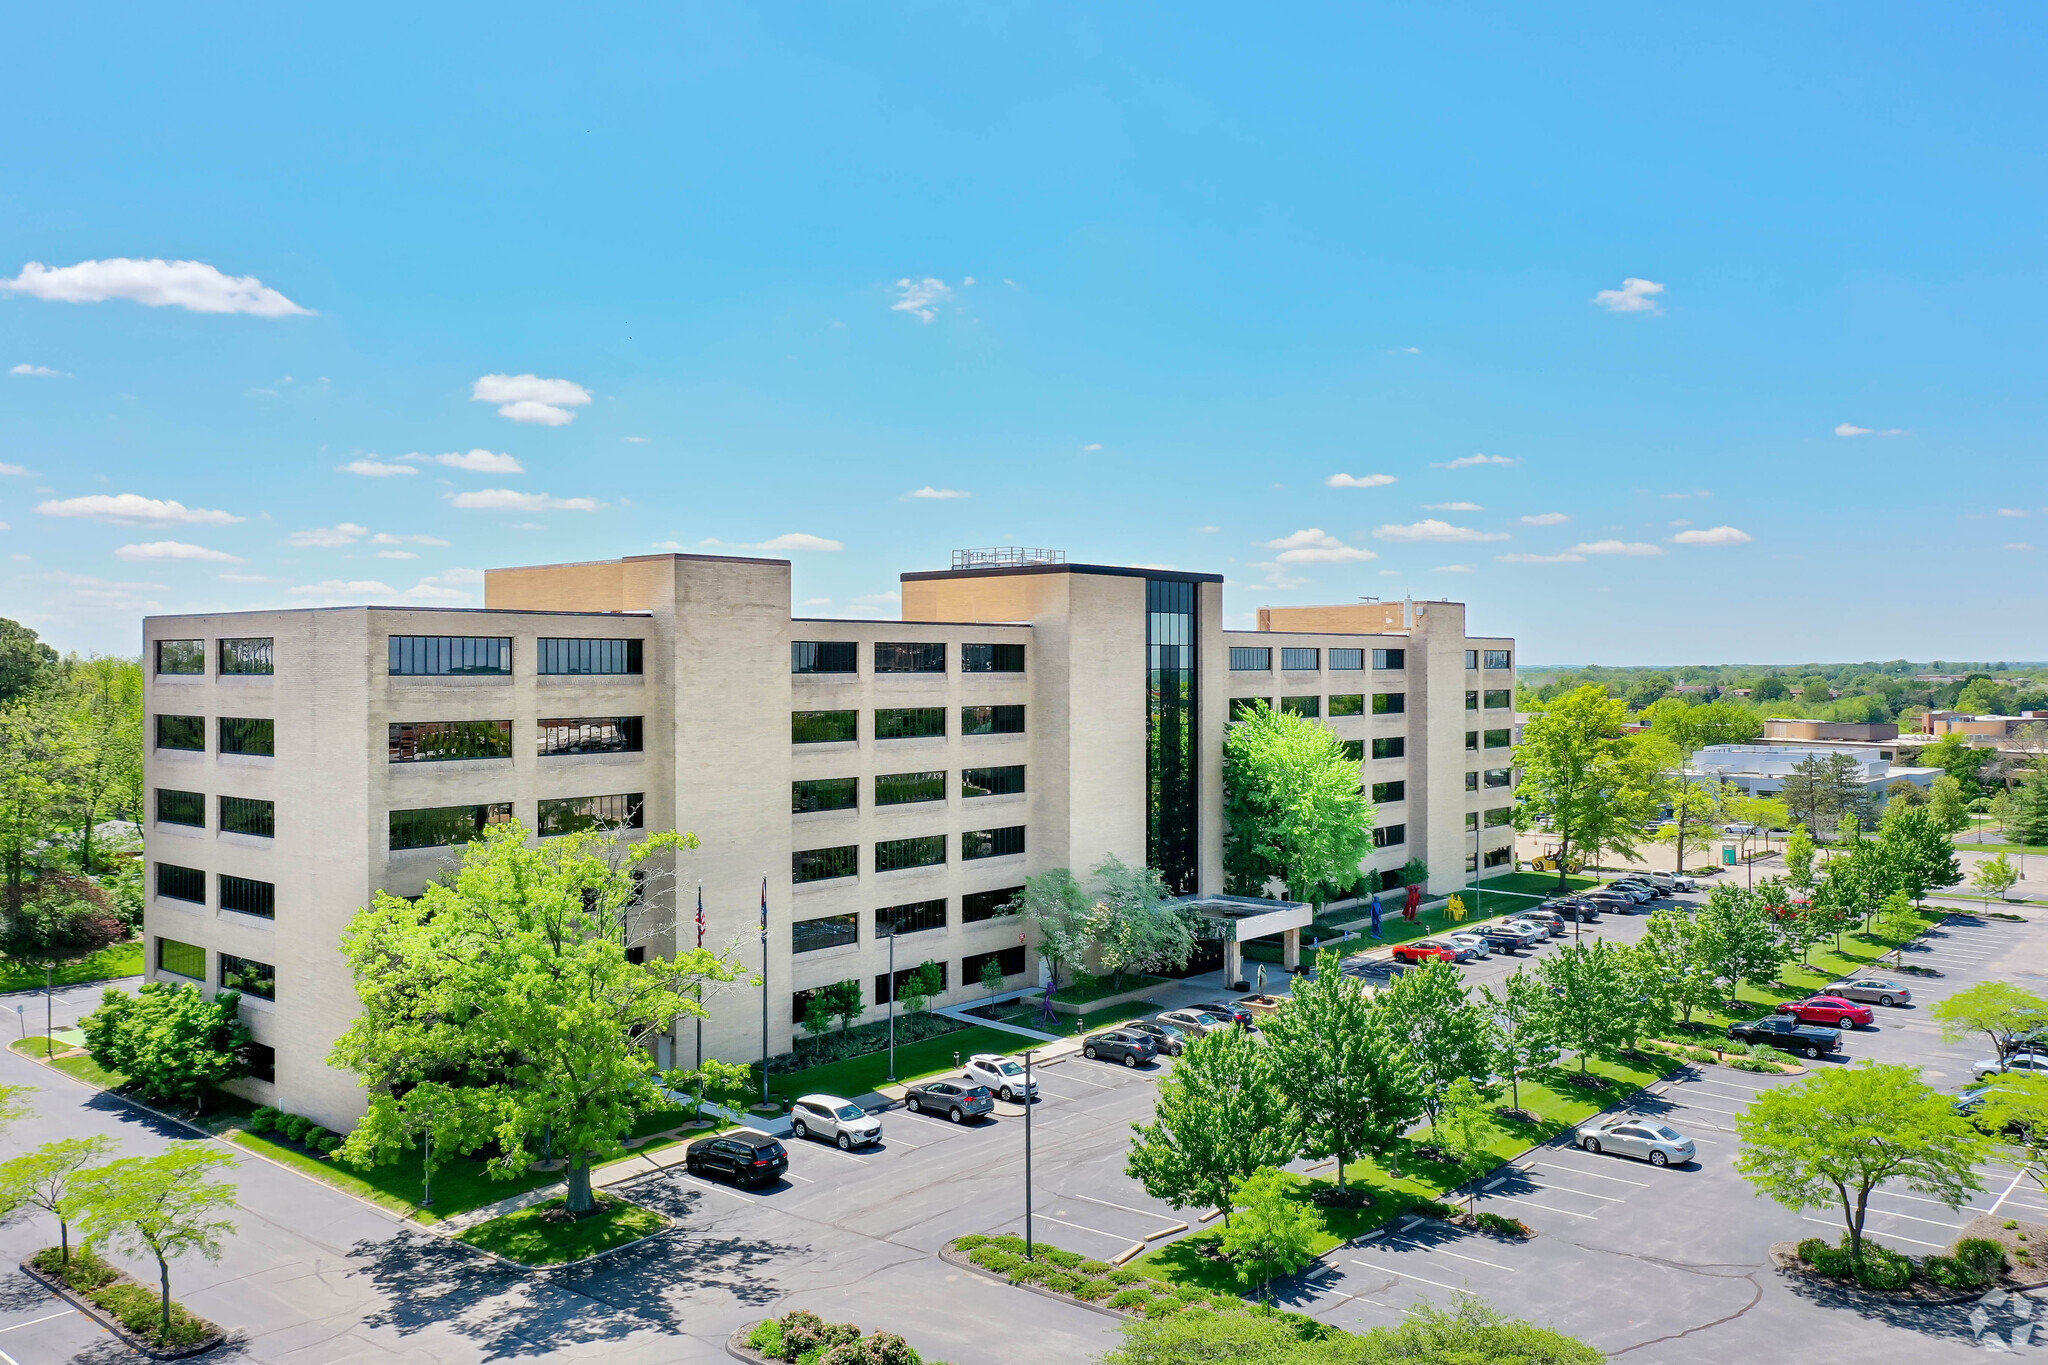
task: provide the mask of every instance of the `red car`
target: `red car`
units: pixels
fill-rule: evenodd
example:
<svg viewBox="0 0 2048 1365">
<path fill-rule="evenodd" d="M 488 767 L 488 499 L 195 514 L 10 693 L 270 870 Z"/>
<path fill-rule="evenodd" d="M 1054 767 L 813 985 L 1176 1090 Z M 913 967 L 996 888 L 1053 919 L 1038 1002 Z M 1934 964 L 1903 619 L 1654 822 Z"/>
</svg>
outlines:
<svg viewBox="0 0 2048 1365">
<path fill-rule="evenodd" d="M 1419 940 L 1394 946 L 1392 954 L 1395 959 L 1411 963 L 1437 960 L 1457 962 L 1459 954 L 1449 947 L 1429 940 Z"/>
<path fill-rule="evenodd" d="M 1833 1026 L 1843 1030 L 1873 1025 L 1874 1013 L 1869 1006 L 1837 996 L 1822 995 L 1796 1002 L 1787 1002 L 1778 1006 L 1777 1013 L 1794 1015 L 1801 1023 Z"/>
</svg>

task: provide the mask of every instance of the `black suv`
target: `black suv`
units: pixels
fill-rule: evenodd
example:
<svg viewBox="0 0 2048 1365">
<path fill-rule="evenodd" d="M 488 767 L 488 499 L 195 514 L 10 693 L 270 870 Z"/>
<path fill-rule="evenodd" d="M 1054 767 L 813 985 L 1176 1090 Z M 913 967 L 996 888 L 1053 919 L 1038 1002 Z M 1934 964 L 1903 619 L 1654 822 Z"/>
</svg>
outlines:
<svg viewBox="0 0 2048 1365">
<path fill-rule="evenodd" d="M 1188 1037 L 1185 1031 L 1174 1025 L 1151 1020 L 1138 1020 L 1121 1025 L 1124 1030 L 1147 1035 L 1154 1039 L 1160 1051 L 1170 1056 L 1179 1056 L 1185 1049 Z"/>
<path fill-rule="evenodd" d="M 788 1168 L 787 1151 L 776 1138 L 759 1132 L 740 1130 L 693 1143 L 686 1154 L 686 1169 L 690 1174 L 726 1180 L 745 1186 L 762 1186 L 779 1180 Z"/>
<path fill-rule="evenodd" d="M 1732 1039 L 1753 1044 L 1762 1043 L 1811 1058 L 1837 1051 L 1841 1042 L 1837 1029 L 1800 1024 L 1793 1016 L 1773 1015 L 1751 1021 L 1734 1023 L 1728 1027 L 1727 1034 Z"/>
<path fill-rule="evenodd" d="M 1488 923 L 1480 926 L 1471 932 L 1475 932 L 1485 939 L 1491 949 L 1505 953 L 1517 952 L 1523 945 L 1524 935 L 1499 923 Z"/>
<path fill-rule="evenodd" d="M 1111 1030 L 1086 1038 L 1082 1054 L 1089 1059 L 1121 1060 L 1125 1066 L 1132 1067 L 1153 1062 L 1158 1055 L 1158 1042 L 1148 1035 L 1126 1030 Z"/>
<path fill-rule="evenodd" d="M 1592 923 L 1600 919 L 1601 907 L 1590 901 L 1574 898 L 1548 901 L 1541 908 L 1556 914 L 1565 920 Z"/>
</svg>

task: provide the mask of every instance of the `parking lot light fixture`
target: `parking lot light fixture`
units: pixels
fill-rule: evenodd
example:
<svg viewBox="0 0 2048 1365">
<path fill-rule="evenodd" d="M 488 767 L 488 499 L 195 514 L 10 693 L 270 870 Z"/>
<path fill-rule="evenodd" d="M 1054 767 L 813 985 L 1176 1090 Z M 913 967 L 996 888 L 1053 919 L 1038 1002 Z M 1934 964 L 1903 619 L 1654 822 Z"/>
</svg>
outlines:
<svg viewBox="0 0 2048 1365">
<path fill-rule="evenodd" d="M 1027 1049 L 1023 1055 L 1025 1067 L 1024 1091 L 1025 1141 L 1024 1181 L 1025 1191 L 1025 1259 L 1035 1260 L 1033 1237 L 1031 1117 L 1034 1091 L 1032 1072 L 1034 1049 Z"/>
</svg>

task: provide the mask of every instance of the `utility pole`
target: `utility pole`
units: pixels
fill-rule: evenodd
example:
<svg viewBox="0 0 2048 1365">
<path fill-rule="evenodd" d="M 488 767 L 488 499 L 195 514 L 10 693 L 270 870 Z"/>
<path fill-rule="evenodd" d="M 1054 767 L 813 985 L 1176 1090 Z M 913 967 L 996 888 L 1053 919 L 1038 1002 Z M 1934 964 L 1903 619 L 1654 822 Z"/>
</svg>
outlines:
<svg viewBox="0 0 2048 1365">
<path fill-rule="evenodd" d="M 1033 1105 L 1033 1090 L 1032 1067 L 1034 1050 L 1025 1050 L 1024 1057 L 1026 1078 L 1024 1099 L 1025 1111 L 1025 1256 L 1027 1260 L 1035 1260 L 1033 1238 L 1031 1116 Z"/>
<path fill-rule="evenodd" d="M 888 1081 L 893 1084 L 896 1080 L 895 1063 L 894 1004 L 896 988 L 894 961 L 894 942 L 896 925 L 893 920 L 889 923 L 888 944 L 888 981 L 889 985 L 888 1016 Z"/>
</svg>

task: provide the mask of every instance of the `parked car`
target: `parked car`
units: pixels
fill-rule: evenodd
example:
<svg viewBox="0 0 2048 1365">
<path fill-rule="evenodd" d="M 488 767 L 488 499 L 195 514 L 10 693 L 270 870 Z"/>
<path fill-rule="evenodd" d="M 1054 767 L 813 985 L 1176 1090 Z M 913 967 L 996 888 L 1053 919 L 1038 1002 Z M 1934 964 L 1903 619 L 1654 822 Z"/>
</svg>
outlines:
<svg viewBox="0 0 2048 1365">
<path fill-rule="evenodd" d="M 1723 832 L 1732 835 L 1753 835 L 1761 832 L 1760 826 L 1750 822 L 1731 822 L 1723 827 Z"/>
<path fill-rule="evenodd" d="M 1158 1042 L 1149 1035 L 1126 1029 L 1114 1029 L 1090 1036 L 1084 1041 L 1083 1054 L 1086 1058 L 1119 1061 L 1127 1067 L 1149 1064 L 1156 1060 L 1158 1053 Z"/>
<path fill-rule="evenodd" d="M 756 1187 L 772 1183 L 781 1178 L 788 1168 L 787 1150 L 775 1137 L 752 1130 L 740 1129 L 693 1143 L 686 1153 L 685 1162 L 688 1173 L 695 1176 L 726 1180 L 736 1184 Z"/>
<path fill-rule="evenodd" d="M 994 1107 L 994 1096 L 986 1086 L 949 1079 L 935 1079 L 912 1084 L 906 1088 L 905 1107 L 913 1113 L 929 1113 L 942 1114 L 956 1124 L 971 1118 L 992 1114 Z"/>
<path fill-rule="evenodd" d="M 1550 929 L 1554 936 L 1560 936 L 1566 927 L 1562 916 L 1553 911 L 1540 907 L 1519 912 L 1514 918 L 1543 925 Z"/>
<path fill-rule="evenodd" d="M 1530 931 L 1535 935 L 1534 942 L 1541 943 L 1553 937 L 1554 931 L 1549 923 L 1521 915 L 1507 918 L 1503 923 Z"/>
<path fill-rule="evenodd" d="M 824 1094 L 812 1094 L 798 1099 L 791 1108 L 792 1131 L 796 1138 L 805 1139 L 812 1137 L 835 1142 L 843 1150 L 880 1141 L 882 1134 L 881 1120 L 847 1099 Z"/>
<path fill-rule="evenodd" d="M 1206 1002 L 1195 1007 L 1249 1029 L 1255 1028 L 1255 1014 L 1250 1008 L 1235 1002 Z"/>
<path fill-rule="evenodd" d="M 1418 963 L 1436 960 L 1456 962 L 1471 954 L 1453 945 L 1430 939 L 1419 939 L 1394 946 L 1392 953 L 1395 960 L 1411 963 Z"/>
<path fill-rule="evenodd" d="M 1611 1152 L 1644 1160 L 1653 1166 L 1683 1165 L 1696 1159 L 1695 1141 L 1658 1120 L 1625 1115 L 1600 1119 L 1579 1128 L 1574 1135 L 1578 1145 L 1589 1153 Z"/>
<path fill-rule="evenodd" d="M 1982 1081 L 1992 1076 L 2005 1073 L 2048 1075 L 2048 1053 L 2032 1052 L 2017 1052 L 2006 1057 L 2001 1061 L 1997 1059 L 1982 1059 L 1975 1063 L 1972 1070 L 1977 1080 Z"/>
<path fill-rule="evenodd" d="M 1122 1025 L 1124 1029 L 1148 1035 L 1154 1039 L 1161 1053 L 1171 1056 L 1178 1056 L 1184 1051 L 1189 1038 L 1188 1032 L 1174 1024 L 1153 1019 L 1132 1021 Z"/>
<path fill-rule="evenodd" d="M 1533 927 L 1525 925 L 1519 926 L 1503 921 L 1483 925 L 1478 932 L 1484 935 L 1495 949 L 1505 952 L 1514 952 L 1534 944 L 1538 940 Z"/>
<path fill-rule="evenodd" d="M 1665 893 L 1662 887 L 1646 880 L 1635 878 L 1624 878 L 1611 883 L 1609 889 L 1622 891 L 1634 898 L 1640 903 L 1647 903 L 1663 898 Z"/>
<path fill-rule="evenodd" d="M 1804 1023 L 1834 1026 L 1844 1030 L 1873 1025 L 1874 1013 L 1870 1007 L 1838 996 L 1822 994 L 1802 1001 L 1781 1003 L 1777 1008 L 1778 1013 L 1792 1015 Z"/>
<path fill-rule="evenodd" d="M 1752 1044 L 1762 1043 L 1813 1059 L 1839 1049 L 1839 1032 L 1835 1029 L 1818 1027 L 1801 1023 L 1792 1016 L 1775 1014 L 1751 1021 L 1738 1022 L 1727 1027 L 1727 1037 Z"/>
<path fill-rule="evenodd" d="M 1157 1020 L 1196 1036 L 1200 1036 L 1233 1026 L 1231 1020 L 1202 1009 L 1184 1009 L 1165 1012 L 1156 1016 Z"/>
<path fill-rule="evenodd" d="M 1455 944 L 1471 949 L 1474 958 L 1489 958 L 1491 954 L 1491 943 L 1483 933 L 1472 930 L 1456 930 L 1443 935 L 1447 940 Z"/>
<path fill-rule="evenodd" d="M 1633 914 L 1639 905 L 1637 901 L 1627 895 L 1602 889 L 1583 893 L 1582 899 L 1588 901 L 1601 910 L 1619 914 Z"/>
<path fill-rule="evenodd" d="M 1981 1083 L 1963 1090 L 1953 1102 L 1954 1111 L 1959 1115 L 1974 1116 L 1996 1095 L 2018 1093 L 2006 1087 Z"/>
<path fill-rule="evenodd" d="M 1579 898 L 1571 898 L 1545 902 L 1541 908 L 1554 914 L 1563 920 L 1590 923 L 1599 920 L 1600 907 L 1592 901 Z"/>
<path fill-rule="evenodd" d="M 1013 1058 L 996 1054 L 976 1054 L 968 1059 L 964 1072 L 966 1080 L 989 1089 L 1004 1102 L 1020 1102 L 1037 1096 L 1038 1088 L 1035 1078 L 1027 1083 L 1025 1066 Z"/>
<path fill-rule="evenodd" d="M 1669 891 L 1681 891 L 1688 892 L 1696 889 L 1698 884 L 1695 878 L 1685 874 L 1660 871 L 1650 871 L 1637 874 Z"/>
<path fill-rule="evenodd" d="M 1910 988 L 1889 978 L 1863 977 L 1834 983 L 1825 988 L 1824 994 L 1887 1007 L 1909 1004 L 1912 998 Z"/>
</svg>

